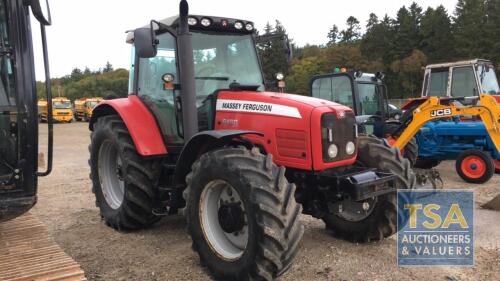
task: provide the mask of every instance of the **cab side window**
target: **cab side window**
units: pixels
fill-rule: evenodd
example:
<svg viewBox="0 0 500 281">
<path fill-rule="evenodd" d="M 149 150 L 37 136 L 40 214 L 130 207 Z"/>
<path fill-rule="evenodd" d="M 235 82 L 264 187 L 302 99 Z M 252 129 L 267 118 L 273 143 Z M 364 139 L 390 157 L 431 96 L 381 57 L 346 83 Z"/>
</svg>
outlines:
<svg viewBox="0 0 500 281">
<path fill-rule="evenodd" d="M 443 68 L 441 69 L 437 68 L 431 70 L 429 89 L 427 96 L 446 96 L 448 87 L 449 69 L 447 68 Z"/>
<path fill-rule="evenodd" d="M 0 106 L 15 106 L 16 102 L 16 91 L 14 77 L 13 67 L 13 63 L 12 58 L 7 55 L 2 55 L 0 58 Z M 10 40 L 9 35 L 9 29 L 7 15 L 7 9 L 5 1 L 0 1 L 0 48 L 7 50 L 11 48 Z"/>
<path fill-rule="evenodd" d="M 177 122 L 175 114 L 174 94 L 174 90 L 164 88 L 164 83 L 162 79 L 163 75 L 168 73 L 174 75 L 174 83 L 178 84 L 178 78 L 176 64 L 176 43 L 174 37 L 168 33 L 157 35 L 159 42 L 157 56 L 152 58 L 141 58 L 139 64 L 138 87 L 138 95 L 148 106 L 153 112 L 162 131 L 165 141 L 170 144 L 175 144 L 184 142 L 179 135 Z"/>
<path fill-rule="evenodd" d="M 334 77 L 326 77 L 318 78 L 313 82 L 312 87 L 312 96 L 317 98 L 324 99 L 338 103 L 346 106 L 353 107 L 353 91 L 350 79 L 346 76 L 338 76 Z"/>
<path fill-rule="evenodd" d="M 459 97 L 476 96 L 478 93 L 475 74 L 473 69 L 470 65 L 466 67 L 457 67 L 453 68 L 451 95 L 454 97 Z"/>
</svg>

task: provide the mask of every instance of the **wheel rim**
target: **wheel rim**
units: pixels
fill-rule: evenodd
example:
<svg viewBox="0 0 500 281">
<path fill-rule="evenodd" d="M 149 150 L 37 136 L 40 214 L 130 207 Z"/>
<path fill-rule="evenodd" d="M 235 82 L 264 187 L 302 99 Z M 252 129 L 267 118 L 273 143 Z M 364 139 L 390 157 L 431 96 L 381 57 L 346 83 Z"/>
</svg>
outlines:
<svg viewBox="0 0 500 281">
<path fill-rule="evenodd" d="M 103 142 L 99 151 L 98 164 L 98 168 L 99 176 L 102 192 L 107 203 L 112 209 L 119 209 L 123 202 L 125 185 L 123 179 L 122 166 L 122 162 L 117 149 L 111 141 L 107 140 Z"/>
<path fill-rule="evenodd" d="M 209 245 L 216 254 L 223 259 L 230 261 L 239 259 L 243 254 L 246 248 L 248 241 L 248 221 L 243 203 L 237 191 L 229 184 L 222 180 L 215 180 L 208 183 L 204 188 L 200 198 L 199 207 L 200 223 L 205 238 Z"/>
<path fill-rule="evenodd" d="M 486 165 L 485 161 L 481 158 L 477 156 L 472 155 L 464 158 L 461 164 L 461 169 L 464 175 L 470 178 L 475 179 L 481 178 L 485 173 L 487 168 Z"/>
</svg>

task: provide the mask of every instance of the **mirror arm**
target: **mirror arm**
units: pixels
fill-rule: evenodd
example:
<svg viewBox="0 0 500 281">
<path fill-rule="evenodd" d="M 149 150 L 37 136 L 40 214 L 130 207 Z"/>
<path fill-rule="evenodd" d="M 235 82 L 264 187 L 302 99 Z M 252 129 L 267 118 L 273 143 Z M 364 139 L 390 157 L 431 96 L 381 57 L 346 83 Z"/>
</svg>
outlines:
<svg viewBox="0 0 500 281">
<path fill-rule="evenodd" d="M 151 20 L 150 25 L 151 23 L 151 29 L 155 32 L 152 25 L 154 23 L 158 25 L 159 29 L 160 30 L 164 30 L 166 31 L 173 36 L 175 37 L 173 38 L 177 38 L 177 34 L 176 30 L 167 25 L 164 24 L 160 22 L 155 20 Z"/>
</svg>

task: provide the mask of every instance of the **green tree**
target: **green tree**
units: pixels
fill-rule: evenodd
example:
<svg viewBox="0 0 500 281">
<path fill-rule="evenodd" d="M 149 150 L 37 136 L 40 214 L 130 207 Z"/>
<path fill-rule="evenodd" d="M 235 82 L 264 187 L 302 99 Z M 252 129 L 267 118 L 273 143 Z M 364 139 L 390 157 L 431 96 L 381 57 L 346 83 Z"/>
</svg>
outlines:
<svg viewBox="0 0 500 281">
<path fill-rule="evenodd" d="M 395 91 L 390 91 L 389 93 L 392 98 L 402 98 L 415 97 L 419 96 L 423 77 L 422 67 L 426 65 L 427 61 L 426 55 L 422 52 L 418 50 L 414 50 L 410 55 L 400 60 L 394 61 L 391 65 L 391 70 L 396 74 L 399 81 L 399 87 L 394 88 Z"/>
<path fill-rule="evenodd" d="M 327 45 L 329 45 L 336 44 L 338 39 L 339 39 L 339 30 L 337 26 L 338 25 L 333 25 L 329 32 L 327 36 L 328 40 Z"/>
<path fill-rule="evenodd" d="M 394 38 L 394 30 L 393 21 L 386 15 L 379 23 L 376 19 L 375 14 L 373 18 L 371 15 L 367 25 L 367 31 L 364 35 L 360 46 L 362 54 L 366 57 L 371 60 L 375 60 L 383 62 L 384 64 L 388 64 L 392 61 L 393 47 L 395 39 Z"/>
<path fill-rule="evenodd" d="M 428 8 L 422 17 L 420 29 L 421 44 L 421 49 L 432 63 L 453 60 L 454 56 L 454 38 L 452 33 L 451 20 L 445 8 L 441 5 L 436 8 L 437 9 Z"/>
<path fill-rule="evenodd" d="M 286 30 L 280 21 L 276 20 L 275 26 L 273 27 L 268 23 L 264 29 L 264 35 L 275 34 L 277 35 L 276 39 L 272 40 L 269 42 L 258 46 L 259 54 L 266 82 L 266 88 L 270 90 L 277 90 L 277 82 L 275 79 L 275 73 L 281 72 L 286 75 L 289 73 L 289 64 L 284 43 L 281 38 L 288 37 Z"/>
<path fill-rule="evenodd" d="M 352 16 L 348 17 L 348 18 L 346 22 L 347 27 L 346 29 L 341 31 L 340 34 L 340 43 L 356 43 L 360 38 L 361 34 L 361 30 L 360 23 L 358 19 Z"/>
<path fill-rule="evenodd" d="M 103 69 L 103 73 L 109 72 L 113 71 L 113 67 L 111 63 L 108 61 Z"/>
<path fill-rule="evenodd" d="M 480 57 L 488 52 L 487 36 L 485 36 L 487 14 L 485 10 L 485 0 L 458 0 L 454 15 L 453 33 L 455 38 L 455 49 L 459 58 L 468 59 L 475 57 Z"/>
<path fill-rule="evenodd" d="M 404 5 L 398 12 L 397 17 L 395 23 L 395 35 L 393 47 L 394 57 L 396 59 L 401 59 L 411 54 L 414 49 L 418 49 L 421 39 L 419 30 L 420 26 L 420 22 L 422 15 L 422 8 L 415 3 L 413 3 L 408 10 Z"/>
<path fill-rule="evenodd" d="M 295 62 L 291 68 L 290 73 L 287 79 L 287 91 L 293 93 L 306 95 L 309 91 L 309 80 L 312 76 L 320 73 L 320 67 L 321 69 L 320 60 L 318 57 L 308 57 L 303 59 L 295 61 Z"/>
<path fill-rule="evenodd" d="M 485 43 L 487 47 L 483 56 L 496 62 L 498 67 L 500 63 L 500 0 L 486 0 L 486 20 L 484 33 L 487 39 Z M 500 67 L 497 68 L 500 70 Z"/>
</svg>

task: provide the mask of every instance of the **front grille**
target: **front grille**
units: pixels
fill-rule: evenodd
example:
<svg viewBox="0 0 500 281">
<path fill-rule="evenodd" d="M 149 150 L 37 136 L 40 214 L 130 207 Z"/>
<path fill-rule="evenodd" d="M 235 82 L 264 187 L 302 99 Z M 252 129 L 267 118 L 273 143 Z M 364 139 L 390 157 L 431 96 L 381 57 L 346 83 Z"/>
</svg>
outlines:
<svg viewBox="0 0 500 281">
<path fill-rule="evenodd" d="M 356 124 L 355 117 L 353 112 L 345 112 L 344 118 L 339 118 L 336 114 L 332 113 L 324 114 L 321 119 L 322 129 L 322 137 L 323 157 L 323 161 L 327 163 L 332 162 L 348 159 L 352 157 L 356 152 L 352 155 L 348 155 L 345 150 L 346 145 L 349 141 L 353 141 L 357 146 L 356 139 Z M 328 148 L 333 142 L 338 148 L 338 155 L 334 158 L 330 158 L 328 155 Z M 329 141 L 329 135 L 328 131 L 330 128 L 332 131 L 332 142 Z M 328 126 L 329 128 L 324 127 Z"/>
<path fill-rule="evenodd" d="M 68 112 L 57 112 L 56 116 L 57 115 L 70 115 L 70 113 Z"/>
</svg>

